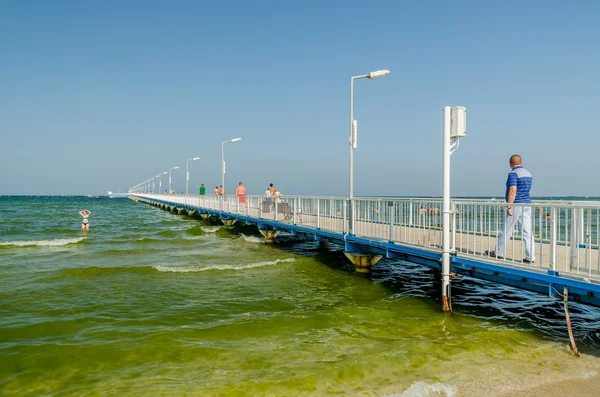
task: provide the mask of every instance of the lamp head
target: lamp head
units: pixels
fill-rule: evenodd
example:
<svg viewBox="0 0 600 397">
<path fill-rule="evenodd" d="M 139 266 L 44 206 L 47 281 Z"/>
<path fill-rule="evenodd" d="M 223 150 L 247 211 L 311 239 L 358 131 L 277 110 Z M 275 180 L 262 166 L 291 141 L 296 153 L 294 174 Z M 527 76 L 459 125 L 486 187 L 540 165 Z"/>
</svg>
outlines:
<svg viewBox="0 0 600 397">
<path fill-rule="evenodd" d="M 192 159 L 193 161 L 201 159 L 199 158 L 201 157 L 196 157 Z"/>
<path fill-rule="evenodd" d="M 367 76 L 368 79 L 374 79 L 384 77 L 390 74 L 391 72 L 388 70 L 380 70 L 369 73 Z"/>
<path fill-rule="evenodd" d="M 232 143 L 234 142 L 241 141 L 242 138 L 236 138 L 232 139 L 228 142 L 232 142 Z"/>
</svg>

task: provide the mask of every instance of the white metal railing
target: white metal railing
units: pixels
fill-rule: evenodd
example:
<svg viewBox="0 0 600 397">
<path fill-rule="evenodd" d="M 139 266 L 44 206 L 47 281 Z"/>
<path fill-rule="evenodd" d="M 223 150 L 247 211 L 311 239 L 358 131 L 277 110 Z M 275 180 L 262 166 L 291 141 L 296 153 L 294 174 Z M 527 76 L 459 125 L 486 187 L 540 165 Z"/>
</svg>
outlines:
<svg viewBox="0 0 600 397">
<path fill-rule="evenodd" d="M 388 241 L 440 251 L 442 246 L 442 200 L 438 198 L 356 198 L 351 203 L 344 197 L 283 196 L 276 198 L 267 198 L 260 196 L 237 197 L 232 195 L 219 196 L 136 194 L 141 197 L 239 215 L 343 233 L 348 233 L 351 229 L 354 235 L 374 240 Z M 531 231 L 528 242 L 535 252 L 535 261 L 532 265 L 522 263 L 526 256 L 523 233 L 517 228 L 507 242 L 504 252 L 495 254 L 502 257 L 493 259 L 510 265 L 533 266 L 600 279 L 600 202 L 552 201 L 537 201 L 530 204 L 512 204 L 513 211 L 528 210 L 531 214 Z M 501 200 L 467 199 L 452 199 L 451 204 L 451 250 L 459 255 L 489 257 L 486 253 L 497 249 L 498 238 L 505 225 L 507 204 Z M 353 207 L 354 218 L 349 216 Z"/>
</svg>

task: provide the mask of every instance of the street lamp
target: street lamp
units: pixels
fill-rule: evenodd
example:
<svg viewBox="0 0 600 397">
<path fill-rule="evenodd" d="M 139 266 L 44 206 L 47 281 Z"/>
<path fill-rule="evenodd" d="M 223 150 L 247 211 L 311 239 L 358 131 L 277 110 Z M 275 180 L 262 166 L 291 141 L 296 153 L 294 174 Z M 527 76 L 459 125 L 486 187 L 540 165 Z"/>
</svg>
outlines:
<svg viewBox="0 0 600 397">
<path fill-rule="evenodd" d="M 232 143 L 236 142 L 241 141 L 242 138 L 235 138 L 230 140 L 224 141 L 222 143 L 222 180 L 223 196 L 225 193 L 225 185 L 224 181 L 226 170 L 226 165 L 224 157 L 224 145 L 227 143 Z"/>
<path fill-rule="evenodd" d="M 200 157 L 196 157 L 191 159 L 186 160 L 186 195 L 188 194 L 188 190 L 189 178 L 190 174 L 189 173 L 189 169 L 188 167 L 189 161 L 195 161 L 200 159 Z"/>
<path fill-rule="evenodd" d="M 161 172 L 163 173 L 159 173 L 157 176 L 159 179 L 159 195 L 162 191 L 162 175 L 165 175 L 169 173 L 167 172 Z"/>
<path fill-rule="evenodd" d="M 171 170 L 179 169 L 181 167 L 177 166 L 175 167 L 171 167 L 168 172 L 169 176 L 169 192 L 167 193 L 171 194 L 171 180 L 172 182 L 171 174 Z"/>
<path fill-rule="evenodd" d="M 351 234 L 353 233 L 354 213 L 354 208 L 353 201 L 354 195 L 353 166 L 353 151 L 357 146 L 357 123 L 353 116 L 353 85 L 355 79 L 366 78 L 371 80 L 387 76 L 391 73 L 389 70 L 379 70 L 367 74 L 351 77 L 350 92 L 350 125 L 349 148 L 349 198 L 351 209 L 350 213 L 349 232 Z"/>
</svg>

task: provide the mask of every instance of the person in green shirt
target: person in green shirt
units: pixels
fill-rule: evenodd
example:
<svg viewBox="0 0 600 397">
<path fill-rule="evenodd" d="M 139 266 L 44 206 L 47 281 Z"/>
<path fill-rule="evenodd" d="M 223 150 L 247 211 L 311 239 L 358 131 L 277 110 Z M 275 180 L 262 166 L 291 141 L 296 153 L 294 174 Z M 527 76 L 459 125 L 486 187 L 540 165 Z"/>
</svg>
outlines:
<svg viewBox="0 0 600 397">
<path fill-rule="evenodd" d="M 205 195 L 206 191 L 206 189 L 204 185 L 205 184 L 201 184 L 200 188 L 199 189 L 199 195 Z"/>
</svg>

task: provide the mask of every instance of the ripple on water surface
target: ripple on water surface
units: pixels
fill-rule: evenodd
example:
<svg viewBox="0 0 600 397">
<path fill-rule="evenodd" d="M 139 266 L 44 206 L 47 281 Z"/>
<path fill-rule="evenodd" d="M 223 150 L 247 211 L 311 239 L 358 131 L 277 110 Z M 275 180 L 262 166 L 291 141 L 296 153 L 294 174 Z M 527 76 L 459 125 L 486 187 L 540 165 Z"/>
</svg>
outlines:
<svg viewBox="0 0 600 397">
<path fill-rule="evenodd" d="M 574 360 L 568 348 L 560 302 L 484 282 L 460 278 L 453 283 L 455 314 L 449 317 L 439 313 L 437 276 L 425 267 L 400 261 L 382 260 L 369 279 L 352 274 L 340 246 L 284 239 L 276 247 L 266 246 L 252 229 L 212 225 L 125 200 L 53 199 L 45 209 L 43 200 L 36 201 L 39 210 L 51 215 L 40 218 L 49 229 L 55 223 L 56 232 L 46 238 L 29 229 L 11 223 L 12 213 L 0 211 L 0 236 L 19 244 L 0 245 L 0 394 L 15 396 L 38 395 L 168 396 L 191 395 L 241 395 L 458 396 L 499 395 L 549 381 L 581 378 L 581 383 L 597 377 L 600 320 L 597 309 L 572 305 L 575 334 L 585 355 Z M 77 228 L 77 210 L 92 209 L 92 230 L 84 237 Z M 32 212 L 26 199 L 10 204 L 15 211 Z M 9 228 L 23 233 L 2 235 Z"/>
</svg>

